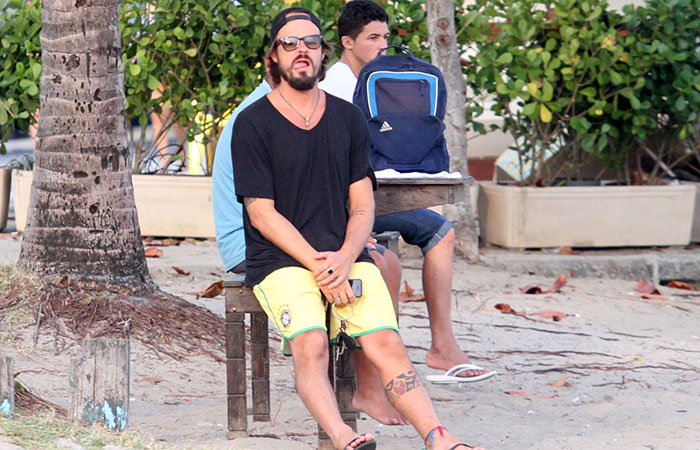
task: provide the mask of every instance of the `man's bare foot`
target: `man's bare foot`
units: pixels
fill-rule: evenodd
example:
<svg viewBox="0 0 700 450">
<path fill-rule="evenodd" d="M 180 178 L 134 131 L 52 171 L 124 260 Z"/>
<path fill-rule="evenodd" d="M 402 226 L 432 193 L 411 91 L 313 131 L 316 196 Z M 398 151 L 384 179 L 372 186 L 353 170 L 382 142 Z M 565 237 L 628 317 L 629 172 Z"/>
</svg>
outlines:
<svg viewBox="0 0 700 450">
<path fill-rule="evenodd" d="M 384 425 L 409 425 L 408 420 L 391 404 L 383 391 L 373 395 L 364 395 L 358 390 L 353 396 L 352 405 L 355 410 L 363 412 Z"/>
<path fill-rule="evenodd" d="M 454 349 L 442 352 L 431 346 L 426 357 L 426 365 L 431 368 L 446 371 L 459 364 L 470 364 L 472 362 L 468 355 L 456 346 Z M 483 370 L 468 370 L 460 372 L 458 376 L 468 378 L 482 375 L 491 371 L 485 369 Z"/>
<path fill-rule="evenodd" d="M 334 446 L 336 449 L 345 450 L 351 450 L 370 442 L 376 442 L 373 433 L 366 433 L 359 435 L 353 431 L 348 427 L 338 438 L 337 440 L 333 440 Z M 363 448 L 370 448 L 369 444 L 364 446 Z"/>
</svg>

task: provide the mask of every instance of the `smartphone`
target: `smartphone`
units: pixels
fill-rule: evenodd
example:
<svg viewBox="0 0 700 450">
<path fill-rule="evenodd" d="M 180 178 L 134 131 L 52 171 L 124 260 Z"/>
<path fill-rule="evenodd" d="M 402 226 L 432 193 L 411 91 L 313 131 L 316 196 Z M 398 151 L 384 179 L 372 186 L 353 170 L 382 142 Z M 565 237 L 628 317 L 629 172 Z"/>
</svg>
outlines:
<svg viewBox="0 0 700 450">
<path fill-rule="evenodd" d="M 351 288 L 353 291 L 355 297 L 358 298 L 362 296 L 362 280 L 360 279 L 347 279 L 350 284 Z"/>
</svg>

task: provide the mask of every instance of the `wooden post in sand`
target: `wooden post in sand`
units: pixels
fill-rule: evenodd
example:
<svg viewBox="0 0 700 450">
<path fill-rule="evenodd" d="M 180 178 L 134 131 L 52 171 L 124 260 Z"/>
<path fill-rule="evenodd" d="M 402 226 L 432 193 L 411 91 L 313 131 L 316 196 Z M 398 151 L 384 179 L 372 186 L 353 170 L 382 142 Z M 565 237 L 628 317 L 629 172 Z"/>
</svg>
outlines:
<svg viewBox="0 0 700 450">
<path fill-rule="evenodd" d="M 101 339 L 84 339 L 81 343 L 81 351 L 80 356 L 72 361 L 70 384 L 72 392 L 71 415 L 73 420 L 88 424 L 103 423 L 112 431 L 124 431 L 128 424 L 130 355 L 129 340 L 99 338 Z"/>
<path fill-rule="evenodd" d="M 0 354 L 0 416 L 9 417 L 14 411 L 15 402 L 14 377 L 14 365 L 12 357 Z"/>
</svg>

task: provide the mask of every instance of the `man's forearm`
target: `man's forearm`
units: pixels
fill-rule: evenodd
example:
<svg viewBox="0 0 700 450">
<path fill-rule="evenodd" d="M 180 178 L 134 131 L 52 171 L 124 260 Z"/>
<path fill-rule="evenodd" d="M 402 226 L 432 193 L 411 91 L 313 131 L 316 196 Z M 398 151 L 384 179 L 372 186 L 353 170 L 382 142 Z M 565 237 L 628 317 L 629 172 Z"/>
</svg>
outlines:
<svg viewBox="0 0 700 450">
<path fill-rule="evenodd" d="M 374 221 L 374 199 L 371 182 L 368 177 L 354 183 L 350 186 L 349 195 L 349 217 L 346 229 L 346 236 L 341 251 L 349 255 L 354 262 L 364 248 L 371 233 Z"/>
<path fill-rule="evenodd" d="M 347 225 L 345 239 L 340 251 L 347 253 L 354 262 L 363 250 L 372 231 L 374 220 L 374 214 L 372 210 L 358 208 L 354 211 L 350 211 L 350 216 Z"/>
</svg>

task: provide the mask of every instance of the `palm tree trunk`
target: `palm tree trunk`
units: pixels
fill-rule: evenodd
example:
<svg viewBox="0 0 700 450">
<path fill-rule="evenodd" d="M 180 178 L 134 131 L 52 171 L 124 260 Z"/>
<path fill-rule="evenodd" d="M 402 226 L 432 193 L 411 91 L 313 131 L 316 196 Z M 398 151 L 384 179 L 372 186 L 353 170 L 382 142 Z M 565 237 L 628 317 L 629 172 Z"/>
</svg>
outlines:
<svg viewBox="0 0 700 450">
<path fill-rule="evenodd" d="M 133 195 L 131 176 L 132 162 L 127 140 L 123 83 L 123 68 L 119 24 L 119 0 L 44 0 L 42 11 L 42 55 L 41 102 L 35 165 L 27 224 L 17 266 L 22 269 L 43 276 L 126 286 L 135 289 L 153 286 L 146 265 Z"/>
<path fill-rule="evenodd" d="M 450 152 L 450 163 L 452 170 L 459 170 L 465 179 L 470 180 L 467 159 L 466 120 L 465 114 L 466 84 L 461 70 L 459 53 L 456 42 L 456 34 L 454 22 L 454 0 L 427 0 L 428 24 L 432 62 L 442 71 L 447 87 L 447 107 L 445 119 L 447 144 Z M 455 249 L 473 263 L 479 260 L 478 240 L 468 185 L 465 185 L 465 201 L 445 208 L 446 215 L 454 223 L 456 232 Z"/>
</svg>

